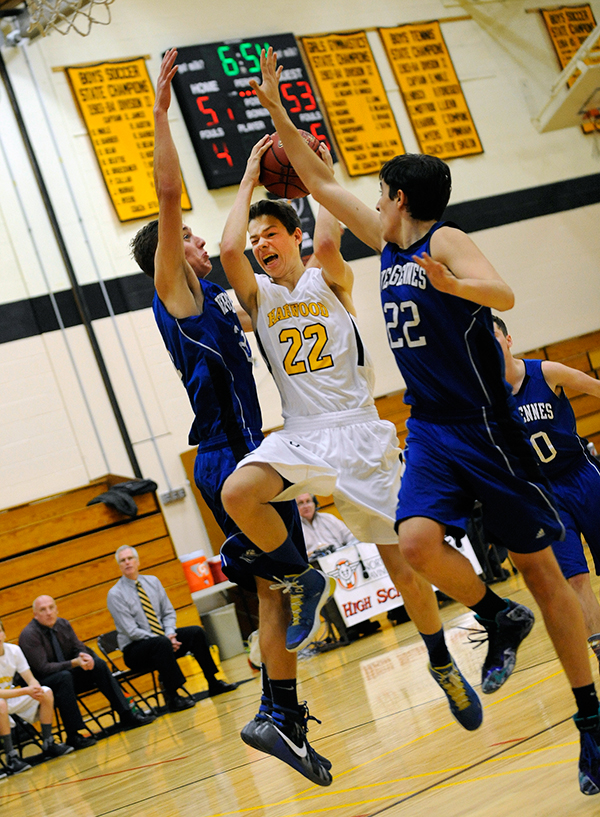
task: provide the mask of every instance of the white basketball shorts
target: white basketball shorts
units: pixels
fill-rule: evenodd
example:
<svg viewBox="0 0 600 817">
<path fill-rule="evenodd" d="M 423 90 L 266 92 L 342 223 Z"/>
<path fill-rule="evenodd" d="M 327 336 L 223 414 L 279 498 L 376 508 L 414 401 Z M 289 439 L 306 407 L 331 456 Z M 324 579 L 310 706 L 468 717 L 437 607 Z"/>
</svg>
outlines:
<svg viewBox="0 0 600 817">
<path fill-rule="evenodd" d="M 380 419 L 375 406 L 365 408 L 306 417 L 287 418 L 284 429 L 270 433 L 256 450 L 250 453 L 238 464 L 237 469 L 253 462 L 269 463 L 285 480 L 294 483 L 277 496 L 273 501 L 289 500 L 303 493 L 311 493 L 326 496 L 332 494 L 336 505 L 346 525 L 360 541 L 382 544 L 397 544 L 398 539 L 394 527 L 396 506 L 401 474 L 401 460 L 395 428 L 392 423 Z"/>
</svg>

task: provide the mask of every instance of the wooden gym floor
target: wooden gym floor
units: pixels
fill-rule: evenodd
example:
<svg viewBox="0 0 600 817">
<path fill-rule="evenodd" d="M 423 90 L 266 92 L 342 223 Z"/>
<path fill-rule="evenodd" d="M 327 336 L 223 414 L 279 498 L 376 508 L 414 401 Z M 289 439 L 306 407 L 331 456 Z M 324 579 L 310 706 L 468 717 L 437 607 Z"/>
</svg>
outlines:
<svg viewBox="0 0 600 817">
<path fill-rule="evenodd" d="M 579 793 L 577 778 L 578 735 L 570 719 L 575 708 L 569 688 L 540 620 L 521 648 L 515 674 L 497 694 L 484 697 L 484 723 L 478 731 L 468 734 L 452 720 L 443 693 L 426 672 L 426 656 L 411 622 L 393 627 L 383 618 L 383 631 L 345 647 L 299 661 L 301 698 L 307 698 L 313 713 L 323 721 L 322 726 L 312 722 L 309 738 L 317 750 L 332 760 L 334 780 L 329 788 L 316 787 L 282 763 L 245 746 L 237 734 L 257 710 L 260 688 L 258 674 L 231 694 L 199 702 L 193 710 L 162 717 L 149 726 L 103 739 L 94 747 L 48 762 L 0 783 L 0 809 L 11 817 L 100 817 L 104 815 L 166 817 L 295 817 L 299 815 L 334 815 L 338 817 L 364 817 L 404 815 L 435 817 L 503 817 L 512 814 L 534 817 L 600 815 L 600 796 L 588 798 Z M 453 602 L 442 609 L 452 652 L 469 680 L 477 687 L 485 645 L 474 651 L 463 628 L 472 624 L 472 615 Z M 519 575 L 494 587 L 537 610 Z M 229 681 L 253 676 L 244 655 L 223 662 Z"/>
</svg>

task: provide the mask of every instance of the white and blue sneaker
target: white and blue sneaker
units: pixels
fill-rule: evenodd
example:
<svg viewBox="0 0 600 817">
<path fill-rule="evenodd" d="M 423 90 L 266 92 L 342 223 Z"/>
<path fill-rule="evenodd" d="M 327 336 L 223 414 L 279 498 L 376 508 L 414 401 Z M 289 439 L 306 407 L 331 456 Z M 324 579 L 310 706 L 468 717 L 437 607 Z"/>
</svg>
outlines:
<svg viewBox="0 0 600 817">
<path fill-rule="evenodd" d="M 320 626 L 320 611 L 335 590 L 335 580 L 316 569 L 309 567 L 300 575 L 292 575 L 286 576 L 275 584 L 271 585 L 271 589 L 280 589 L 284 593 L 289 593 L 292 619 L 286 633 L 286 649 L 291 652 L 299 651 L 310 644 L 313 640 Z"/>
<path fill-rule="evenodd" d="M 451 657 L 451 661 L 447 666 L 433 668 L 430 663 L 428 668 L 431 675 L 446 694 L 451 712 L 459 724 L 469 731 L 474 731 L 481 725 L 483 718 L 483 711 L 478 695 L 466 680 Z"/>
</svg>

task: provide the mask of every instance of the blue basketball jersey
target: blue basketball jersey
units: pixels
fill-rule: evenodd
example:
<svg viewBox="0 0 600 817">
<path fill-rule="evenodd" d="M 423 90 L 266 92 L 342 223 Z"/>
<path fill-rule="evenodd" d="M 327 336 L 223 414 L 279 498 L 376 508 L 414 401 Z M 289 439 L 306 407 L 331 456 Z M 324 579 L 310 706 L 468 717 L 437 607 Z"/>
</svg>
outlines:
<svg viewBox="0 0 600 817">
<path fill-rule="evenodd" d="M 464 422 L 476 417 L 481 418 L 481 409 L 502 406 L 506 409 L 509 392 L 503 376 L 503 366 L 499 346 L 495 340 L 490 309 L 470 301 L 438 291 L 430 283 L 424 270 L 411 257 L 426 252 L 431 254 L 430 243 L 433 233 L 445 224 L 455 227 L 449 222 L 436 222 L 426 235 L 409 248 L 403 249 L 392 243 L 386 244 L 381 257 L 381 297 L 389 343 L 407 387 L 404 399 L 411 407 L 411 415 L 434 422 Z"/>
<path fill-rule="evenodd" d="M 155 293 L 153 303 L 154 315 L 166 347 L 187 391 L 195 417 L 189 435 L 189 445 L 198 445 L 200 450 L 213 450 L 228 445 L 236 454 L 238 460 L 257 446 L 262 438 L 262 419 L 253 375 L 251 350 L 228 294 L 216 284 L 200 279 L 204 300 L 203 314 L 176 320 L 167 310 Z"/>
<path fill-rule="evenodd" d="M 515 398 L 520 415 L 526 427 L 528 437 L 538 457 L 542 470 L 549 479 L 573 468 L 582 465 L 587 459 L 585 445 L 577 434 L 575 417 L 570 403 L 563 390 L 558 397 L 547 384 L 542 371 L 542 361 L 524 359 L 526 374 L 522 384 Z"/>
</svg>

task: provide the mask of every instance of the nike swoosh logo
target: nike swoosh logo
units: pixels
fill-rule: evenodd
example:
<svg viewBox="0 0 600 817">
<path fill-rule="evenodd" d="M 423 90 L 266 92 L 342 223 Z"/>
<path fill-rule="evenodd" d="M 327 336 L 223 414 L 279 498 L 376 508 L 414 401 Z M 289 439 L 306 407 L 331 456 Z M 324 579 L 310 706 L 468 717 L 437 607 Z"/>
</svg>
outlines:
<svg viewBox="0 0 600 817">
<path fill-rule="evenodd" d="M 273 723 L 274 728 L 297 757 L 304 759 L 307 755 L 307 747 L 305 743 L 302 747 L 296 746 L 284 733 L 279 730 L 277 726 Z"/>
</svg>

